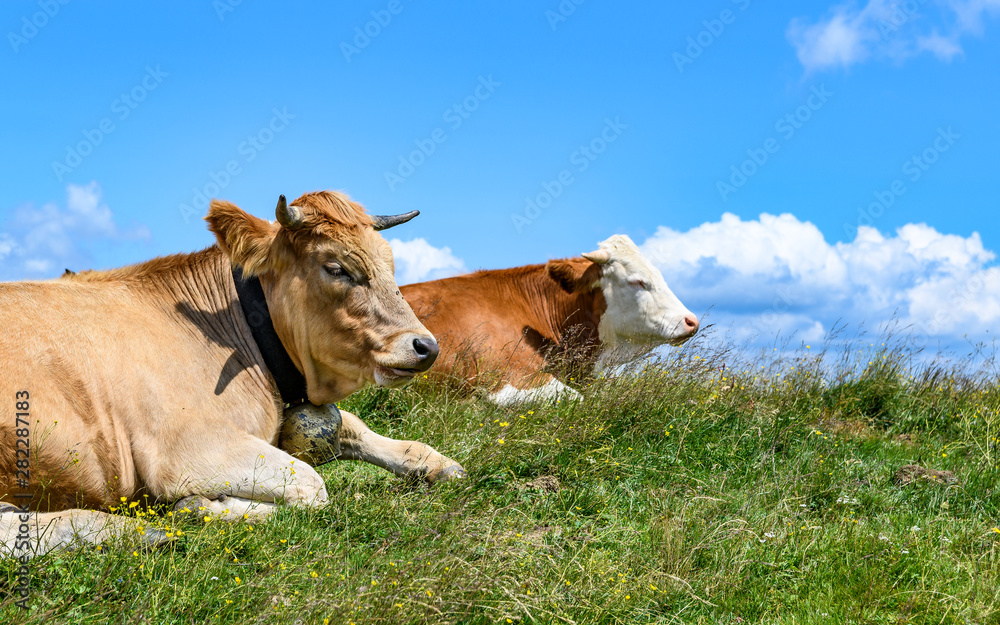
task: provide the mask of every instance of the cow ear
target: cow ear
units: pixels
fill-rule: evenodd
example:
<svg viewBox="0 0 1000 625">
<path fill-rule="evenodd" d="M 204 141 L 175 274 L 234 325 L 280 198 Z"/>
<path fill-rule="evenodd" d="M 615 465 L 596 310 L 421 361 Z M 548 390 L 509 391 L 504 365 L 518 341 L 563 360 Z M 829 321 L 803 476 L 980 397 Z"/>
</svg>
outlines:
<svg viewBox="0 0 1000 625">
<path fill-rule="evenodd" d="M 241 267 L 245 275 L 257 275 L 269 269 L 269 257 L 271 248 L 277 233 L 277 227 L 267 221 L 249 214 L 230 202 L 219 200 L 213 200 L 206 218 L 210 230 L 215 234 L 220 247 L 227 255 L 233 264 Z"/>
<path fill-rule="evenodd" d="M 562 289 L 569 293 L 575 293 L 593 290 L 600 279 L 601 273 L 601 267 L 593 263 L 579 260 L 554 260 L 547 263 L 546 268 L 548 275 L 559 284 Z"/>
</svg>

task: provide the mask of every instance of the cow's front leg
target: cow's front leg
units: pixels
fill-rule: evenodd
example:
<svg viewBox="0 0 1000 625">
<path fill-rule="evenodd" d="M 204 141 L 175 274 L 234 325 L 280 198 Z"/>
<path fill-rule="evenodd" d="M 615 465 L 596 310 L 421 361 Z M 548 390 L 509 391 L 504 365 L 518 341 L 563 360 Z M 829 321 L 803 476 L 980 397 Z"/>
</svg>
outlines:
<svg viewBox="0 0 1000 625">
<path fill-rule="evenodd" d="M 421 477 L 430 483 L 466 477 L 466 472 L 460 464 L 438 452 L 429 446 L 420 442 L 396 440 L 381 436 L 369 429 L 357 415 L 341 410 L 342 424 L 339 433 L 340 449 L 338 459 L 347 460 L 358 460 L 374 464 L 402 477 Z"/>
<path fill-rule="evenodd" d="M 87 543 L 97 545 L 112 539 L 123 539 L 130 550 L 135 546 L 150 547 L 169 541 L 168 534 L 135 517 L 125 517 L 94 510 L 73 509 L 47 513 L 24 512 L 14 506 L 0 502 L 0 556 L 18 558 L 25 556 L 31 558 L 45 554 L 57 549 L 73 548 Z"/>
<path fill-rule="evenodd" d="M 239 441 L 204 457 L 195 462 L 188 474 L 164 497 L 177 501 L 175 510 L 229 520 L 262 518 L 274 511 L 276 502 L 303 507 L 321 507 L 329 501 L 324 481 L 312 467 L 283 451 L 249 435 L 243 435 Z"/>
</svg>

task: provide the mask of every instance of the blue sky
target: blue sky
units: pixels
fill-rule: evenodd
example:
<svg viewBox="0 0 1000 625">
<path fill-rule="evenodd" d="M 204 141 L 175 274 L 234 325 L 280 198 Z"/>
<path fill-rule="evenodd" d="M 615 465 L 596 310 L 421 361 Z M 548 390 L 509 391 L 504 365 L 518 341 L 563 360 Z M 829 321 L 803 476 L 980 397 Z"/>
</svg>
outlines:
<svg viewBox="0 0 1000 625">
<path fill-rule="evenodd" d="M 998 143 L 1000 0 L 873 0 L 854 3 L 729 0 L 705 3 L 565 1 L 484 3 L 369 0 L 344 5 L 226 0 L 176 3 L 4 2 L 0 18 L 7 43 L 0 53 L 3 184 L 0 188 L 0 279 L 47 278 L 69 267 L 109 267 L 210 245 L 201 195 L 223 197 L 261 216 L 270 216 L 277 197 L 323 188 L 342 189 L 376 213 L 421 209 L 421 218 L 393 232 L 403 282 L 483 267 L 506 267 L 589 251 L 613 233 L 627 233 L 652 256 L 677 294 L 693 310 L 741 337 L 785 332 L 815 342 L 838 319 L 873 325 L 895 314 L 931 340 L 959 345 L 964 335 L 987 340 L 1000 316 L 1000 271 L 994 265 L 1000 239 L 993 182 Z"/>
</svg>

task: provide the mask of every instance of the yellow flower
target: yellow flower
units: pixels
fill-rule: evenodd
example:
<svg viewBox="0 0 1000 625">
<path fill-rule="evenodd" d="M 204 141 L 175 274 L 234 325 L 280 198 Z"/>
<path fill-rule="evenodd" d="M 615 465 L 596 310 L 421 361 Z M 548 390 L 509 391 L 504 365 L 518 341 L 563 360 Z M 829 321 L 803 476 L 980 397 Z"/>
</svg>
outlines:
<svg viewBox="0 0 1000 625">
<path fill-rule="evenodd" d="M 138 506 L 138 502 L 137 501 L 133 501 L 129 503 L 129 507 L 130 509 L 134 508 Z"/>
<path fill-rule="evenodd" d="M 995 533 L 1000 534 L 1000 527 L 993 527 L 991 531 Z"/>
<path fill-rule="evenodd" d="M 501 439 L 498 439 L 498 444 L 502 445 L 505 444 L 505 440 L 503 438 L 499 438 Z"/>
<path fill-rule="evenodd" d="M 235 579 L 236 584 L 241 584 L 242 579 L 241 581 L 240 577 L 236 576 Z"/>
</svg>

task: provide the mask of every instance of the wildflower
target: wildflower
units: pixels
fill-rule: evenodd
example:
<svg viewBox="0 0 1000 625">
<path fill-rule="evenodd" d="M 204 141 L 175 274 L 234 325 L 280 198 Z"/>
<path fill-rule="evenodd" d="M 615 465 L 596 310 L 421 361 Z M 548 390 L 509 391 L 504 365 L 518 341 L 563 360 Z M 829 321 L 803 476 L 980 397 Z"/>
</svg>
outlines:
<svg viewBox="0 0 1000 625">
<path fill-rule="evenodd" d="M 240 585 L 242 581 L 238 575 L 235 579 L 236 584 Z"/>
<path fill-rule="evenodd" d="M 503 438 L 499 438 L 501 439 L 498 439 L 498 444 L 501 445 L 505 444 L 505 440 Z"/>
<path fill-rule="evenodd" d="M 991 531 L 995 533 L 1000 534 L 1000 527 L 993 527 Z"/>
</svg>

